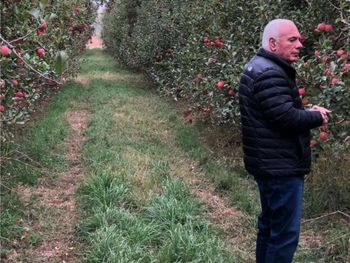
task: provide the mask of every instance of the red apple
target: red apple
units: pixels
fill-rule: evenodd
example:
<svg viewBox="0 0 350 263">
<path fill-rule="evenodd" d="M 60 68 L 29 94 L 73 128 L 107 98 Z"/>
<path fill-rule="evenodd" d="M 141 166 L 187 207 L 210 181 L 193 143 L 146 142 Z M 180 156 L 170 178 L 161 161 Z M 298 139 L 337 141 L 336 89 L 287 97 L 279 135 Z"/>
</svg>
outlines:
<svg viewBox="0 0 350 263">
<path fill-rule="evenodd" d="M 334 77 L 331 81 L 332 86 L 333 85 L 336 85 L 338 82 L 339 81 L 335 78 Z"/>
<path fill-rule="evenodd" d="M 304 96 L 306 92 L 305 93 L 305 88 L 299 88 L 298 91 L 299 95 Z"/>
<path fill-rule="evenodd" d="M 203 110 L 204 112 L 209 113 L 210 112 L 210 108 L 209 107 L 205 107 Z"/>
<path fill-rule="evenodd" d="M 316 50 L 314 53 L 315 58 L 316 57 L 320 57 L 321 54 L 320 51 Z"/>
<path fill-rule="evenodd" d="M 324 71 L 324 75 L 329 77 L 333 76 L 332 70 L 331 69 L 327 69 Z"/>
<path fill-rule="evenodd" d="M 203 39 L 203 43 L 209 43 L 210 42 L 208 38 L 209 37 L 206 37 Z"/>
<path fill-rule="evenodd" d="M 317 141 L 314 139 L 313 138 L 310 142 L 310 146 L 311 148 L 317 145 Z"/>
<path fill-rule="evenodd" d="M 5 110 L 5 106 L 1 104 L 0 105 L 0 112 L 4 112 Z"/>
<path fill-rule="evenodd" d="M 230 89 L 228 89 L 227 95 L 231 97 L 234 96 L 234 91 L 231 87 Z"/>
<path fill-rule="evenodd" d="M 350 69 L 350 64 L 348 63 L 347 63 L 343 65 L 342 70 L 344 72 L 348 72 Z"/>
<path fill-rule="evenodd" d="M 40 36 L 45 35 L 45 32 L 43 31 L 37 30 L 36 34 L 38 35 L 36 36 Z"/>
<path fill-rule="evenodd" d="M 19 98 L 21 98 L 25 97 L 25 94 L 22 92 L 16 92 L 15 96 Z"/>
<path fill-rule="evenodd" d="M 338 51 L 337 49 L 337 56 L 340 57 L 344 54 L 346 53 L 343 49 L 339 49 Z"/>
<path fill-rule="evenodd" d="M 330 24 L 326 24 L 324 30 L 324 31 L 329 32 L 331 32 L 333 30 L 333 26 Z"/>
<path fill-rule="evenodd" d="M 223 41 L 222 43 L 219 39 L 217 39 L 214 41 L 214 45 L 217 47 L 221 47 L 223 45 Z"/>
<path fill-rule="evenodd" d="M 9 55 L 11 51 L 9 47 L 5 45 L 4 45 L 0 47 L 0 52 L 3 56 L 7 56 Z"/>
<path fill-rule="evenodd" d="M 80 13 L 81 10 L 80 7 L 76 7 L 74 10 L 75 13 Z"/>
<path fill-rule="evenodd" d="M 45 54 L 45 49 L 44 48 L 41 48 L 37 49 L 37 54 L 40 56 L 44 56 Z"/>
<path fill-rule="evenodd" d="M 224 87 L 225 83 L 222 81 L 218 81 L 220 82 L 217 82 L 216 86 L 220 89 L 222 89 Z"/>
<path fill-rule="evenodd" d="M 48 28 L 48 24 L 45 22 L 41 24 L 38 28 L 38 30 L 43 31 L 44 31 Z"/>
<path fill-rule="evenodd" d="M 346 60 L 348 57 L 348 53 L 346 52 L 340 56 L 341 59 Z"/>
<path fill-rule="evenodd" d="M 12 79 L 12 84 L 15 86 L 19 86 L 19 82 L 18 81 L 14 79 L 13 81 Z"/>
<path fill-rule="evenodd" d="M 320 139 L 323 140 L 327 140 L 329 136 L 328 137 L 328 133 L 324 132 L 320 132 L 319 135 Z"/>
<path fill-rule="evenodd" d="M 316 30 L 319 31 L 324 31 L 326 27 L 326 24 L 325 23 L 321 23 L 317 25 Z"/>
</svg>

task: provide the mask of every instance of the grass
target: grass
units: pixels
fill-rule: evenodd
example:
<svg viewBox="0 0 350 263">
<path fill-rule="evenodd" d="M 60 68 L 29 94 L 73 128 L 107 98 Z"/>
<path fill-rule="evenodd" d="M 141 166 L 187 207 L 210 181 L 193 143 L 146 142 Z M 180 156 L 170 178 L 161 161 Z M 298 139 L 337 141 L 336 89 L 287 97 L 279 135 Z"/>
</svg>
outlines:
<svg viewBox="0 0 350 263">
<path fill-rule="evenodd" d="M 159 100 L 153 90 L 149 90 L 137 82 L 130 82 L 101 79 L 97 77 L 89 82 L 88 90 L 90 93 L 92 114 L 85 135 L 84 155 L 85 163 L 89 176 L 81 184 L 78 193 L 83 219 L 79 228 L 81 239 L 87 243 L 88 249 L 85 257 L 87 262 L 231 262 L 236 256 L 228 252 L 220 239 L 220 233 L 204 218 L 202 205 L 192 197 L 185 184 L 180 180 L 179 165 L 183 166 L 188 154 L 179 147 L 168 120 L 173 113 L 164 101 Z M 85 66 L 89 68 L 97 61 L 88 54 Z M 119 67 L 110 65 L 109 72 Z"/>
<path fill-rule="evenodd" d="M 306 195 L 306 215 L 309 217 L 318 216 L 326 211 L 350 211 L 350 184 L 348 181 L 350 167 L 350 163 L 347 159 L 349 158 L 349 146 L 341 151 L 330 147 L 326 145 L 321 157 L 319 158 L 314 166 L 313 172 L 307 179 L 308 181 Z"/>
</svg>

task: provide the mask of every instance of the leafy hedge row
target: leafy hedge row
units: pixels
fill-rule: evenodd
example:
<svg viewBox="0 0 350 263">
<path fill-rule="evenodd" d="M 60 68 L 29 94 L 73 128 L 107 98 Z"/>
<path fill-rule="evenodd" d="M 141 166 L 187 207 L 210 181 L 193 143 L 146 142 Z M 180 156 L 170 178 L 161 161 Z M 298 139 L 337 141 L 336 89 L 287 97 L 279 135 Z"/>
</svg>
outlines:
<svg viewBox="0 0 350 263">
<path fill-rule="evenodd" d="M 104 18 L 104 30 L 103 37 L 108 50 L 128 67 L 143 70 L 157 82 L 160 91 L 178 98 L 188 98 L 191 102 L 191 108 L 203 111 L 221 123 L 239 124 L 238 93 L 238 82 L 244 65 L 260 45 L 260 35 L 267 22 L 276 17 L 282 17 L 294 20 L 304 37 L 304 56 L 298 65 L 300 92 L 305 105 L 319 104 L 333 109 L 332 119 L 333 123 L 326 130 L 327 135 L 316 140 L 333 140 L 341 145 L 348 140 L 350 115 L 350 23 L 350 0 L 336 0 L 331 2 L 327 0 L 259 1 L 229 0 L 220 1 L 214 0 L 201 1 L 185 0 L 151 0 L 147 1 L 137 0 L 116 0 L 109 8 Z"/>
<path fill-rule="evenodd" d="M 40 0 L 42 1 L 19 0 L 13 1 L 5 0 L 0 3 L 1 16 L 0 55 L 1 68 L 0 75 L 0 103 L 1 141 L 7 141 L 11 139 L 12 132 L 29 119 L 30 113 L 34 112 L 42 103 L 47 103 L 51 94 L 58 90 L 67 78 L 74 75 L 77 71 L 77 61 L 84 48 L 92 32 L 91 25 L 95 18 L 95 8 L 90 1 L 80 0 L 70 1 L 66 0 L 56 1 Z"/>
</svg>

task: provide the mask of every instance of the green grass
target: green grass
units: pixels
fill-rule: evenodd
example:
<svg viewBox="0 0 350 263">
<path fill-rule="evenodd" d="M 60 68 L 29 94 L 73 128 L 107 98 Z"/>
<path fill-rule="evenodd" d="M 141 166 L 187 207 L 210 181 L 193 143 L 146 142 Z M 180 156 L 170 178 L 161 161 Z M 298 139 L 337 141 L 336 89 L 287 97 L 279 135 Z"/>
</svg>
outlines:
<svg viewBox="0 0 350 263">
<path fill-rule="evenodd" d="M 120 205 L 125 204 L 132 203 L 132 197 L 127 186 L 123 183 L 122 177 L 115 176 L 112 171 L 102 171 L 92 175 L 84 181 L 80 187 L 79 193 L 81 197 L 82 202 L 82 206 L 87 210 L 92 207 L 96 207 L 99 209 L 106 209 L 115 205 Z"/>
<path fill-rule="evenodd" d="M 78 196 L 83 218 L 79 228 L 80 236 L 87 244 L 87 252 L 85 257 L 87 262 L 234 262 L 235 255 L 227 251 L 220 239 L 220 233 L 204 218 L 202 205 L 190 195 L 189 190 L 179 179 L 176 165 L 189 156 L 179 146 L 167 121 L 173 111 L 151 91 L 136 82 L 115 81 L 107 79 L 100 79 L 94 74 L 95 79 L 91 80 L 87 89 L 89 93 L 92 114 L 85 135 L 85 142 L 83 151 L 86 169 L 89 174 L 79 187 Z M 91 52 L 87 53 L 88 63 L 102 60 L 91 56 Z M 107 63 L 109 72 L 119 67 Z M 106 68 L 99 65 L 97 70 Z M 99 57 L 103 56 L 100 52 Z"/>
</svg>

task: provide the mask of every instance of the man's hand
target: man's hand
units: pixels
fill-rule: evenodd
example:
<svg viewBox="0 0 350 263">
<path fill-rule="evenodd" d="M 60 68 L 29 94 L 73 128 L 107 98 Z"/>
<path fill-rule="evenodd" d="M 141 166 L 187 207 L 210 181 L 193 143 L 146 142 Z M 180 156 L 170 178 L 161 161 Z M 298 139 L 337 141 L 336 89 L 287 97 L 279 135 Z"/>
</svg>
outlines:
<svg viewBox="0 0 350 263">
<path fill-rule="evenodd" d="M 315 106 L 317 105 L 313 106 L 310 110 L 316 111 L 320 111 L 322 115 L 323 114 L 327 114 L 331 112 L 331 111 L 323 107 L 319 106 Z"/>
<path fill-rule="evenodd" d="M 309 109 L 312 111 L 319 111 L 323 119 L 323 123 L 324 125 L 328 123 L 329 118 L 329 114 L 331 111 L 323 107 L 319 106 L 313 106 L 313 107 Z"/>
</svg>

